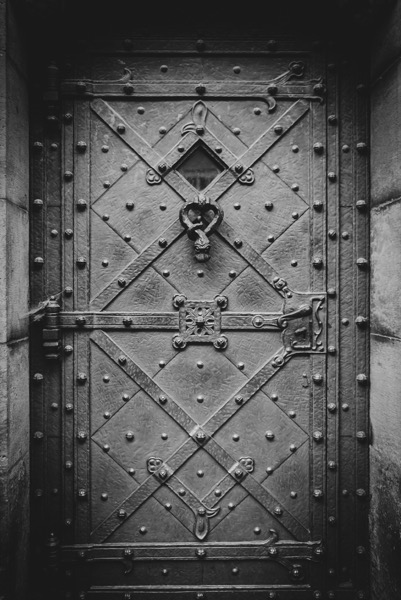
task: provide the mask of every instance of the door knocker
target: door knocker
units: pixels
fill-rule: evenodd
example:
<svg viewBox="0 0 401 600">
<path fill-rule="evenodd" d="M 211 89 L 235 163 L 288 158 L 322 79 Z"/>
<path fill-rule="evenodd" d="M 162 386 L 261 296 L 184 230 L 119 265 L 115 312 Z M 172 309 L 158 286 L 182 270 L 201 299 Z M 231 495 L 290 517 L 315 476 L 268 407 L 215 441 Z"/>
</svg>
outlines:
<svg viewBox="0 0 401 600">
<path fill-rule="evenodd" d="M 223 210 L 219 207 L 217 203 L 211 203 L 210 199 L 203 194 L 199 194 L 196 200 L 192 202 L 188 202 L 180 209 L 180 220 L 183 226 L 187 231 L 188 238 L 194 241 L 195 255 L 196 260 L 200 262 L 207 262 L 210 258 L 210 252 L 211 244 L 208 236 L 216 229 L 223 219 Z M 210 212 L 214 214 L 211 220 L 207 220 L 206 215 Z M 192 211 L 196 214 L 190 218 L 190 211 Z"/>
</svg>

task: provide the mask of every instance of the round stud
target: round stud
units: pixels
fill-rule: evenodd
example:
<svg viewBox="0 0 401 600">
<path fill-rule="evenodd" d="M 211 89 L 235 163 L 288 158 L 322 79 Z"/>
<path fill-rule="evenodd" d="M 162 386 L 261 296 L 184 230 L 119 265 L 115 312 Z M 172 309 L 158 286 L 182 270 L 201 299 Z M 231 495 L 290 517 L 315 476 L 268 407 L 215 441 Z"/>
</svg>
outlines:
<svg viewBox="0 0 401 600">
<path fill-rule="evenodd" d="M 238 136 L 239 134 L 240 136 L 241 131 L 238 127 L 234 127 L 233 129 L 233 133 Z"/>
<path fill-rule="evenodd" d="M 198 395 L 196 399 L 198 403 L 203 403 L 204 401 L 204 396 L 200 395 Z"/>
<path fill-rule="evenodd" d="M 291 149 L 293 153 L 298 153 L 299 151 L 299 146 L 294 144 L 295 145 L 292 145 Z"/>
<path fill-rule="evenodd" d="M 295 419 L 296 415 L 295 411 L 291 410 L 288 412 L 288 416 L 293 419 L 294 417 Z"/>
<path fill-rule="evenodd" d="M 283 127 L 279 125 L 277 125 L 274 127 L 274 131 L 277 135 L 281 135 L 283 132 Z"/>
<path fill-rule="evenodd" d="M 273 165 L 272 169 L 274 173 L 276 173 L 280 172 L 280 167 L 277 165 Z"/>
<path fill-rule="evenodd" d="M 319 489 L 315 489 L 313 492 L 313 497 L 316 499 L 321 499 L 323 496 L 323 491 Z"/>
<path fill-rule="evenodd" d="M 295 451 L 296 453 L 297 448 L 298 447 L 294 444 L 290 444 L 289 448 L 290 452 L 294 453 Z"/>
<path fill-rule="evenodd" d="M 231 511 L 235 509 L 235 504 L 231 502 L 228 505 L 228 509 Z"/>
<path fill-rule="evenodd" d="M 241 248 L 243 244 L 243 243 L 240 239 L 236 239 L 235 241 L 234 239 L 234 244 L 236 248 Z"/>
<path fill-rule="evenodd" d="M 313 145 L 313 149 L 316 154 L 322 154 L 324 151 L 324 147 L 322 143 L 316 143 Z"/>
<path fill-rule="evenodd" d="M 233 67 L 233 71 L 235 74 L 239 74 L 241 71 L 241 70 L 240 66 L 235 66 Z"/>
<path fill-rule="evenodd" d="M 273 203 L 269 201 L 270 202 L 266 202 L 265 205 L 266 210 L 271 211 L 273 208 Z"/>
<path fill-rule="evenodd" d="M 110 445 L 108 444 L 104 444 L 102 447 L 103 451 L 107 453 L 110 451 Z"/>
<path fill-rule="evenodd" d="M 265 435 L 266 439 L 271 440 L 273 440 L 275 436 L 274 437 L 274 433 L 270 430 L 266 431 Z"/>
<path fill-rule="evenodd" d="M 298 261 L 294 259 L 290 261 L 292 262 L 290 263 L 292 267 L 296 267 L 298 265 Z"/>
<path fill-rule="evenodd" d="M 235 442 L 239 441 L 240 437 L 238 434 L 233 434 L 232 438 Z"/>
<path fill-rule="evenodd" d="M 168 277 L 170 275 L 170 271 L 168 270 L 163 270 L 162 274 L 163 274 L 164 277 Z"/>
<path fill-rule="evenodd" d="M 202 361 L 198 361 L 196 364 L 196 366 L 200 369 L 202 369 L 204 367 L 204 363 Z"/>
<path fill-rule="evenodd" d="M 335 403 L 329 403 L 327 407 L 329 412 L 334 413 L 337 409 L 337 407 Z"/>
<path fill-rule="evenodd" d="M 293 499 L 297 498 L 297 492 L 295 491 L 291 491 L 290 493 L 290 497 Z"/>
<path fill-rule="evenodd" d="M 236 272 L 235 270 L 231 270 L 230 272 L 229 270 L 229 277 L 231 278 L 235 278 L 236 276 Z"/>
<path fill-rule="evenodd" d="M 145 108 L 143 106 L 139 106 L 137 109 L 137 113 L 142 115 L 143 114 L 145 113 Z"/>
<path fill-rule="evenodd" d="M 274 512 L 277 516 L 281 516 L 283 513 L 283 509 L 282 511 L 281 507 L 275 507 Z"/>
<path fill-rule="evenodd" d="M 262 111 L 261 110 L 259 107 L 255 107 L 253 110 L 254 114 L 256 115 L 260 115 Z"/>
<path fill-rule="evenodd" d="M 126 129 L 125 125 L 121 123 L 119 124 L 118 124 L 116 128 L 118 133 L 122 134 L 125 133 Z"/>
<path fill-rule="evenodd" d="M 241 204 L 237 202 L 233 204 L 233 206 L 235 210 L 240 210 L 241 206 Z"/>
<path fill-rule="evenodd" d="M 220 489 L 216 489 L 214 492 L 214 494 L 216 497 L 220 497 L 222 493 Z"/>
<path fill-rule="evenodd" d="M 269 243 L 270 243 L 274 242 L 275 238 L 274 235 L 269 235 L 267 239 Z"/>
<path fill-rule="evenodd" d="M 140 527 L 139 531 L 141 535 L 145 535 L 147 532 L 147 528 L 143 526 L 141 527 Z"/>
<path fill-rule="evenodd" d="M 242 404 L 244 400 L 242 396 L 239 395 L 235 397 L 235 400 L 236 404 L 240 405 Z"/>
<path fill-rule="evenodd" d="M 131 431 L 127 431 L 125 435 L 126 439 L 130 441 L 134 440 L 134 433 Z"/>
<path fill-rule="evenodd" d="M 122 400 L 125 402 L 129 401 L 130 397 L 129 394 L 124 393 L 123 395 L 122 393 Z"/>
<path fill-rule="evenodd" d="M 255 535 L 260 535 L 261 533 L 261 528 L 259 527 L 255 527 L 254 530 L 253 529 Z"/>
<path fill-rule="evenodd" d="M 294 220 L 295 220 L 299 218 L 299 213 L 295 211 L 291 214 L 291 215 Z"/>
<path fill-rule="evenodd" d="M 159 132 L 161 135 L 165 135 L 167 131 L 165 127 L 164 128 L 163 126 L 159 128 Z"/>
<path fill-rule="evenodd" d="M 266 472 L 268 476 L 272 475 L 274 471 L 274 469 L 273 468 L 269 466 L 269 467 L 266 468 Z"/>
<path fill-rule="evenodd" d="M 164 368 L 166 365 L 165 361 L 161 360 L 159 362 L 159 366 L 160 368 Z"/>
</svg>

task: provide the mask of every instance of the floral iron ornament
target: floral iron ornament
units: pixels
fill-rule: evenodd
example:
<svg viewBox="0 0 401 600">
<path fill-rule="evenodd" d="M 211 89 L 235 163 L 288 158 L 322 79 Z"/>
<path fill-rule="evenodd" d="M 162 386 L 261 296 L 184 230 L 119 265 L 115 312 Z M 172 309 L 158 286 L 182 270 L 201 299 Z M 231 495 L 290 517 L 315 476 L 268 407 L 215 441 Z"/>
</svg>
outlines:
<svg viewBox="0 0 401 600">
<path fill-rule="evenodd" d="M 208 197 L 200 193 L 195 201 L 186 203 L 181 209 L 179 214 L 181 223 L 186 230 L 189 238 L 194 241 L 195 255 L 196 260 L 200 262 L 207 262 L 210 258 L 210 251 L 211 245 L 208 236 L 216 229 L 223 219 L 223 212 L 217 203 L 212 203 Z M 189 215 L 190 211 L 198 213 L 192 221 Z M 210 212 L 214 214 L 209 222 L 205 217 Z"/>
</svg>

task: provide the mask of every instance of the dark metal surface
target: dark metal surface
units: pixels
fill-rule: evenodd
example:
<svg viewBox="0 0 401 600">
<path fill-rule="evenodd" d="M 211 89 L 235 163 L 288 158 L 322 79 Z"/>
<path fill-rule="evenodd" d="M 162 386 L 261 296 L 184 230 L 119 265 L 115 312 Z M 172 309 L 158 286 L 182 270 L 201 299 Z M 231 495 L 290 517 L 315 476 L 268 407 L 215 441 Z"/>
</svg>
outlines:
<svg viewBox="0 0 401 600">
<path fill-rule="evenodd" d="M 366 194 L 366 158 L 358 147 L 367 135 L 350 122 L 364 123 L 364 105 L 351 88 L 340 98 L 334 72 L 319 49 L 275 53 L 251 52 L 232 56 L 209 51 L 202 64 L 195 52 L 133 53 L 121 79 L 116 57 L 92 53 L 92 65 L 77 62 L 76 73 L 62 78 L 60 106 L 48 107 L 52 115 L 59 109 L 60 127 L 43 132 L 43 150 L 33 156 L 33 301 L 37 303 L 52 295 L 35 327 L 44 331 L 32 363 L 33 487 L 36 540 L 46 538 L 51 593 L 64 598 L 153 598 L 166 594 L 179 598 L 363 598 L 366 544 L 367 422 L 366 328 L 360 317 L 366 315 L 367 270 L 361 268 L 367 245 L 365 216 L 356 205 Z M 197 156 L 202 156 L 205 172 L 192 176 Z M 338 111 L 343 103 L 344 127 L 339 131 Z"/>
</svg>

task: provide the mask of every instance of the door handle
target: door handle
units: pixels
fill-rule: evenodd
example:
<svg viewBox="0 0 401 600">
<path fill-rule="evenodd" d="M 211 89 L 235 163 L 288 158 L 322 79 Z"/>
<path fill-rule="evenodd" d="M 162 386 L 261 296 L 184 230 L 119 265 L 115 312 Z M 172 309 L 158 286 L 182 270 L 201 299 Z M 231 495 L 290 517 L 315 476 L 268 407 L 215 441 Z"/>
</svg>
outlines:
<svg viewBox="0 0 401 600">
<path fill-rule="evenodd" d="M 291 312 L 284 314 L 277 319 L 277 322 L 280 327 L 286 327 L 286 321 L 292 320 L 306 316 L 312 314 L 312 305 L 305 304 L 300 306 L 296 309 Z"/>
<path fill-rule="evenodd" d="M 181 223 L 186 230 L 189 238 L 194 241 L 195 255 L 196 260 L 200 262 L 207 262 L 210 258 L 210 250 L 211 246 L 209 236 L 218 226 L 221 222 L 224 214 L 223 211 L 217 203 L 212 203 L 209 198 L 202 194 L 199 194 L 196 200 L 191 202 L 187 202 L 180 210 L 179 214 Z M 213 212 L 213 218 L 209 221 L 204 217 L 209 212 Z M 190 216 L 190 211 L 198 213 L 194 218 Z"/>
</svg>

